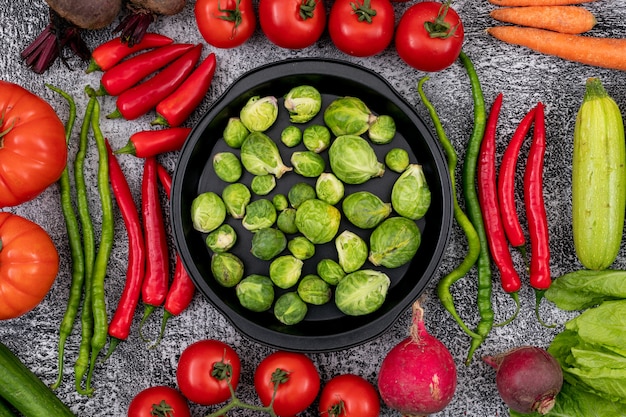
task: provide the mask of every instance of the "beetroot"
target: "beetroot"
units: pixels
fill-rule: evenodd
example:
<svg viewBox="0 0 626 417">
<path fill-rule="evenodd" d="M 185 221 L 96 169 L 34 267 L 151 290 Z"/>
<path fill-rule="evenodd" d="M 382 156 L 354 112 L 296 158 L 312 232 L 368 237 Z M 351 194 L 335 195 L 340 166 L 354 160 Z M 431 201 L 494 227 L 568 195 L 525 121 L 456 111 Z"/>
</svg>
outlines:
<svg viewBox="0 0 626 417">
<path fill-rule="evenodd" d="M 396 410 L 406 417 L 414 417 L 423 416 L 441 411 L 449 404 L 453 397 L 456 389 L 457 381 L 456 365 L 452 356 L 444 344 L 427 332 L 423 319 L 423 310 L 417 301 L 413 306 L 412 325 L 410 329 L 410 336 L 391 349 L 382 362 L 378 377 L 378 388 L 382 399 L 389 408 Z"/>
<path fill-rule="evenodd" d="M 115 33 L 120 33 L 121 40 L 131 46 L 141 41 L 151 23 L 155 21 L 158 15 L 174 15 L 180 13 L 186 5 L 186 0 L 130 0 L 127 4 L 128 13 L 113 31 Z"/>
<path fill-rule="evenodd" d="M 545 350 L 537 347 L 529 346 L 521 346 L 495 356 L 487 356 L 483 357 L 484 362 L 496 369 L 496 383 L 498 391 L 502 399 L 509 408 L 517 412 L 526 414 L 536 412 L 543 415 L 548 413 L 554 406 L 557 395 L 560 391 L 563 383 L 563 374 L 560 365 L 556 359 Z"/>
</svg>

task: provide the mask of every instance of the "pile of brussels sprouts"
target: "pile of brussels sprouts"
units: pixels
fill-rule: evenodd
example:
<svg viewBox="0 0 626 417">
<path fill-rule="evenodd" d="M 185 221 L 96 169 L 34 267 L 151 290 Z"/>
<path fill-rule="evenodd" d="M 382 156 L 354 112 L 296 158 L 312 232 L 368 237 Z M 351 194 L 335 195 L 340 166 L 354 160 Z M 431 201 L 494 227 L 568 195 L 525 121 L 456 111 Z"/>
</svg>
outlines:
<svg viewBox="0 0 626 417">
<path fill-rule="evenodd" d="M 431 194 L 421 165 L 411 162 L 407 150 L 392 145 L 381 163 L 374 149 L 376 145 L 390 144 L 396 135 L 395 121 L 391 116 L 374 114 L 361 99 L 349 96 L 335 98 L 323 111 L 323 124 L 311 122 L 322 109 L 322 95 L 311 85 L 300 85 L 293 88 L 282 98 L 291 124 L 281 129 L 280 137 L 272 138 L 265 133 L 278 119 L 280 102 L 273 96 L 250 98 L 237 115 L 230 118 L 223 132 L 223 139 L 231 150 L 216 152 L 211 159 L 216 176 L 227 184 L 220 194 L 212 191 L 203 192 L 192 201 L 191 213 L 194 229 L 206 235 L 205 241 L 211 253 L 211 269 L 214 279 L 223 287 L 233 287 L 242 306 L 254 312 L 272 311 L 282 324 L 293 325 L 303 320 L 310 305 L 323 305 L 333 300 L 343 314 L 357 316 L 374 312 L 384 303 L 391 281 L 383 269 L 403 266 L 412 260 L 421 243 L 421 233 L 416 221 L 424 216 L 430 206 Z M 238 242 L 237 230 L 226 222 L 228 216 L 240 220 L 244 230 L 252 234 L 249 251 L 256 259 L 267 264 L 266 274 L 248 273 L 242 260 L 231 250 Z M 363 184 L 373 178 L 382 176 L 387 168 L 399 174 L 393 185 L 388 203 L 372 192 L 364 190 L 346 193 L 346 185 Z M 278 182 L 286 173 L 299 179 L 285 192 L 275 192 Z M 336 256 L 315 256 L 317 246 L 334 243 Z M 283 159 L 278 145 L 291 149 L 303 145 L 290 153 L 289 166 Z M 303 274 L 304 262 L 315 262 L 315 274 Z M 339 232 L 342 216 L 356 229 Z M 253 176 L 248 185 L 240 181 L 245 171 Z M 356 233 L 357 229 L 370 231 L 368 241 Z M 326 151 L 329 168 L 322 155 Z"/>
</svg>

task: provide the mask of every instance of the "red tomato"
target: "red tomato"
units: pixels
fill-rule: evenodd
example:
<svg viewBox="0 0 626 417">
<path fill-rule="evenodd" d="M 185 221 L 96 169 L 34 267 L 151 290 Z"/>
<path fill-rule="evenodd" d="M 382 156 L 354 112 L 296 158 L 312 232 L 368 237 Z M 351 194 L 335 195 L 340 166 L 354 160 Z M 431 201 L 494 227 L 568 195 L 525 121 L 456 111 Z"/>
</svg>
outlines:
<svg viewBox="0 0 626 417">
<path fill-rule="evenodd" d="M 450 66 L 459 57 L 464 39 L 464 28 L 459 16 L 453 9 L 438 2 L 420 2 L 407 9 L 401 18 L 396 30 L 395 41 L 396 50 L 401 58 L 412 67 L 422 71 L 434 72 L 442 70 Z M 431 36 L 432 33 L 439 33 L 436 37 Z"/>
<path fill-rule="evenodd" d="M 136 395 L 131 402 L 128 409 L 128 417 L 153 417 L 159 415 L 175 417 L 190 417 L 190 410 L 187 401 L 180 392 L 173 388 L 166 386 L 154 386 L 143 390 Z"/>
<path fill-rule="evenodd" d="M 313 402 L 317 396 L 320 386 L 320 379 L 318 371 L 311 359 L 300 353 L 279 351 L 269 355 L 260 362 L 255 372 L 254 379 L 255 388 L 263 405 L 268 406 L 274 393 L 273 374 L 278 371 L 284 373 L 287 381 L 279 383 L 273 406 L 276 415 L 284 417 L 293 416 L 307 409 Z"/>
<path fill-rule="evenodd" d="M 360 57 L 372 56 L 381 52 L 391 43 L 394 34 L 395 16 L 393 6 L 389 0 L 335 0 L 330 12 L 328 27 L 330 37 L 337 48 L 348 55 Z"/>
<path fill-rule="evenodd" d="M 259 0 L 258 10 L 261 29 L 269 40 L 279 47 L 291 49 L 301 49 L 312 45 L 321 37 L 326 25 L 326 10 L 323 0 Z"/>
<path fill-rule="evenodd" d="M 214 405 L 227 401 L 231 396 L 228 384 L 228 379 L 219 379 L 211 374 L 214 369 L 222 364 L 229 365 L 231 369 L 230 382 L 234 391 L 238 385 L 241 368 L 241 363 L 238 354 L 227 344 L 217 340 L 206 339 L 195 342 L 187 347 L 182 353 L 177 366 L 176 375 L 179 389 L 188 400 L 201 405 Z"/>
<path fill-rule="evenodd" d="M 352 374 L 343 374 L 333 378 L 323 387 L 319 402 L 319 408 L 320 416 L 337 417 L 378 417 L 380 412 L 380 400 L 376 389 L 372 384 L 360 376 Z"/>
<path fill-rule="evenodd" d="M 252 0 L 198 0 L 195 5 L 194 12 L 199 31 L 208 44 L 218 48 L 233 48 L 242 44 L 248 40 L 254 32 L 256 25 L 256 18 L 253 7 Z"/>
</svg>

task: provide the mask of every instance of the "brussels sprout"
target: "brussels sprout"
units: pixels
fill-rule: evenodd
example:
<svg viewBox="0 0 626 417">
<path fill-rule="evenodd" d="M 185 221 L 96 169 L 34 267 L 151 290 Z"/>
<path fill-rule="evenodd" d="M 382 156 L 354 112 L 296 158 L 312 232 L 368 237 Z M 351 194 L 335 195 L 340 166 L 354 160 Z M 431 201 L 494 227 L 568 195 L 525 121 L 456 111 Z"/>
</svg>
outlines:
<svg viewBox="0 0 626 417">
<path fill-rule="evenodd" d="M 277 213 L 273 204 L 269 199 L 262 198 L 247 204 L 245 211 L 245 215 L 242 220 L 243 227 L 251 231 L 256 231 L 262 229 L 271 227 L 275 222 L 277 218 Z"/>
<path fill-rule="evenodd" d="M 286 248 L 287 242 L 285 234 L 278 229 L 269 227 L 255 231 L 252 238 L 251 249 L 251 253 L 257 258 L 263 260 L 268 261 L 274 258 Z"/>
<path fill-rule="evenodd" d="M 394 148 L 389 150 L 385 156 L 385 163 L 389 169 L 395 172 L 400 173 L 404 171 L 409 165 L 409 156 L 408 152 L 404 149 L 400 148 Z"/>
<path fill-rule="evenodd" d="M 287 125 L 281 132 L 280 140 L 285 146 L 290 147 L 294 147 L 298 145 L 302 142 L 302 132 L 299 127 L 292 125 Z"/>
<path fill-rule="evenodd" d="M 298 323 L 304 319 L 308 310 L 307 305 L 296 292 L 288 292 L 281 295 L 276 301 L 274 308 L 274 315 L 280 322 L 286 325 L 293 325 Z"/>
<path fill-rule="evenodd" d="M 279 213 L 276 222 L 278 229 L 282 231 L 287 234 L 294 234 L 298 232 L 298 229 L 295 223 L 296 213 L 296 209 L 289 207 Z"/>
<path fill-rule="evenodd" d="M 242 165 L 238 157 L 233 152 L 219 152 L 214 155 L 213 160 L 213 167 L 217 176 L 224 181 L 229 183 L 233 183 L 237 181 L 241 178 L 243 171 Z"/>
<path fill-rule="evenodd" d="M 314 178 L 319 176 L 325 170 L 325 161 L 320 155 L 312 151 L 299 151 L 293 153 L 290 161 L 293 167 L 294 172 L 305 177 Z"/>
<path fill-rule="evenodd" d="M 325 150 L 330 146 L 331 140 L 331 133 L 329 129 L 325 126 L 316 124 L 306 127 L 304 131 L 302 140 L 305 147 L 310 151 L 317 153 L 319 153 Z"/>
<path fill-rule="evenodd" d="M 347 315 L 356 316 L 368 314 L 373 312 L 380 308 L 386 298 L 390 284 L 390 279 L 385 273 L 374 270 L 365 269 L 359 270 L 345 276 L 338 284 L 335 291 L 335 302 L 339 310 Z"/>
<path fill-rule="evenodd" d="M 251 182 L 250 187 L 255 194 L 263 196 L 269 194 L 276 186 L 276 179 L 273 175 L 269 174 L 259 175 L 254 176 Z"/>
<path fill-rule="evenodd" d="M 337 251 L 339 264 L 346 273 L 350 273 L 360 269 L 368 258 L 368 250 L 367 243 L 358 235 L 348 230 L 345 230 L 335 238 L 335 246 Z"/>
<path fill-rule="evenodd" d="M 239 283 L 243 277 L 244 273 L 244 265 L 240 258 L 231 253 L 226 252 L 224 253 L 214 253 L 211 258 L 211 265 L 210 265 L 213 276 L 220 285 L 228 288 L 233 287 Z"/>
<path fill-rule="evenodd" d="M 329 159 L 332 172 L 341 180 L 345 183 L 350 184 L 361 184 L 373 177 L 379 177 L 383 175 L 385 170 L 384 164 L 378 161 L 377 156 L 369 143 L 364 139 L 359 136 L 349 135 L 336 137 L 329 149 Z"/>
<path fill-rule="evenodd" d="M 333 205 L 337 204 L 344 196 L 345 190 L 344 184 L 332 173 L 321 173 L 316 180 L 315 189 L 317 198 L 330 204 Z"/>
<path fill-rule="evenodd" d="M 360 228 L 365 229 L 370 229 L 375 227 L 392 213 L 392 207 L 391 203 L 386 203 L 376 195 L 368 191 L 358 191 L 346 196 L 342 203 L 342 210 L 345 216 L 351 223 Z"/>
<path fill-rule="evenodd" d="M 278 114 L 278 106 L 276 97 L 270 96 L 263 97 L 255 96 L 250 98 L 240 111 L 240 119 L 247 129 L 252 132 L 263 132 L 273 125 L 277 118 Z"/>
<path fill-rule="evenodd" d="M 297 292 L 301 299 L 308 304 L 318 305 L 322 305 L 330 301 L 332 294 L 332 290 L 328 283 L 315 274 L 309 274 L 304 276 L 298 285 Z"/>
<path fill-rule="evenodd" d="M 322 96 L 316 88 L 308 85 L 303 85 L 292 88 L 284 97 L 284 107 L 289 111 L 291 123 L 304 123 L 309 121 L 317 115 L 321 109 L 322 101 Z"/>
<path fill-rule="evenodd" d="M 191 213 L 193 228 L 201 232 L 206 233 L 213 231 L 224 222 L 226 215 L 226 208 L 224 202 L 220 196 L 213 192 L 204 192 L 196 197 L 192 202 L 191 207 Z"/>
<path fill-rule="evenodd" d="M 414 221 L 403 217 L 391 217 L 382 222 L 377 228 L 375 228 L 370 236 L 370 252 L 368 258 L 372 264 L 377 266 L 381 265 L 388 268 L 395 268 L 403 265 L 407 263 L 412 259 L 420 245 L 421 241 L 421 233 L 418 227 Z"/>
<path fill-rule="evenodd" d="M 301 260 L 305 260 L 311 258 L 315 253 L 315 245 L 303 236 L 296 236 L 288 242 L 287 246 L 292 255 L 297 258 Z"/>
<path fill-rule="evenodd" d="M 289 203 L 286 195 L 282 194 L 277 194 L 272 197 L 272 202 L 278 212 L 280 212 L 284 210 L 288 207 Z"/>
<path fill-rule="evenodd" d="M 278 287 L 284 289 L 290 288 L 296 284 L 300 278 L 303 265 L 303 261 L 291 255 L 284 255 L 278 257 L 271 262 L 269 268 L 269 276 L 273 283 Z"/>
<path fill-rule="evenodd" d="M 300 182 L 293 185 L 288 192 L 287 196 L 290 203 L 292 207 L 297 209 L 303 202 L 307 200 L 316 198 L 316 194 L 315 190 L 313 186 L 307 183 Z"/>
<path fill-rule="evenodd" d="M 272 174 L 279 178 L 286 172 L 291 171 L 292 167 L 287 167 L 283 162 L 278 148 L 275 142 L 269 137 L 263 133 L 259 132 L 252 132 L 242 144 L 240 155 L 241 161 L 245 169 L 253 175 L 259 175 Z"/>
<path fill-rule="evenodd" d="M 216 229 L 208 234 L 205 241 L 208 248 L 214 252 L 225 252 L 229 250 L 233 247 L 237 240 L 237 234 L 233 227 L 226 223 L 224 223 Z"/>
<path fill-rule="evenodd" d="M 391 202 L 394 210 L 399 214 L 410 219 L 415 220 L 419 219 L 425 215 L 431 203 L 431 193 L 429 188 L 421 165 L 417 164 L 410 164 L 394 183 L 391 194 Z"/>
<path fill-rule="evenodd" d="M 244 217 L 247 205 L 250 203 L 251 197 L 251 192 L 245 184 L 241 183 L 232 183 L 225 187 L 222 192 L 222 199 L 225 205 L 227 211 L 233 218 L 240 219 Z"/>
<path fill-rule="evenodd" d="M 305 237 L 315 244 L 323 244 L 331 241 L 337 233 L 340 224 L 341 216 L 340 211 L 335 207 L 319 199 L 310 199 L 303 202 L 296 210 L 296 215 L 295 222 L 298 229 Z"/>
<path fill-rule="evenodd" d="M 340 264 L 332 259 L 324 258 L 317 263 L 316 270 L 318 275 L 325 281 L 331 285 L 337 285 L 338 283 L 346 274 Z"/>
<path fill-rule="evenodd" d="M 357 97 L 341 97 L 334 100 L 325 109 L 323 117 L 326 124 L 335 136 L 348 135 L 360 135 L 366 132 L 376 117 L 362 100 Z"/>
<path fill-rule="evenodd" d="M 236 294 L 242 306 L 254 312 L 260 312 L 268 310 L 271 306 L 274 300 L 274 286 L 271 280 L 266 276 L 256 274 L 252 274 L 244 278 L 243 278 L 236 288 Z"/>
<path fill-rule="evenodd" d="M 238 149 L 240 148 L 243 142 L 248 135 L 249 131 L 238 117 L 231 117 L 228 121 L 226 126 L 223 132 L 223 138 L 227 145 L 233 148 Z"/>
<path fill-rule="evenodd" d="M 376 144 L 386 144 L 391 142 L 395 136 L 396 132 L 396 127 L 394 119 L 388 115 L 379 115 L 370 126 L 368 132 L 369 139 Z"/>
</svg>

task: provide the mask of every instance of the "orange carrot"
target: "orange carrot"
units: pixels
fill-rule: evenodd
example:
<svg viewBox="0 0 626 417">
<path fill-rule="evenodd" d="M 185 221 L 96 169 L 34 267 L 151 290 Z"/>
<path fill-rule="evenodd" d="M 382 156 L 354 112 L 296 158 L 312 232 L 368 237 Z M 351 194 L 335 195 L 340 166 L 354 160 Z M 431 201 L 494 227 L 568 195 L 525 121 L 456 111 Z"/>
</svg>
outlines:
<svg viewBox="0 0 626 417">
<path fill-rule="evenodd" d="M 546 6 L 567 5 L 571 5 L 592 2 L 596 0 L 489 0 L 489 2 L 495 5 L 502 6 Z"/>
<path fill-rule="evenodd" d="M 493 10 L 490 14 L 491 17 L 497 20 L 518 25 L 551 30 L 563 33 L 574 34 L 580 34 L 589 31 L 595 26 L 596 22 L 595 16 L 588 10 L 582 7 L 576 6 L 530 6 L 526 7 L 506 7 Z"/>
<path fill-rule="evenodd" d="M 504 42 L 526 47 L 538 52 L 559 57 L 564 59 L 589 65 L 611 69 L 626 70 L 626 39 L 589 37 L 591 36 L 565 34 L 542 29 L 514 26 L 499 26 L 486 29 L 487 33 Z"/>
</svg>

